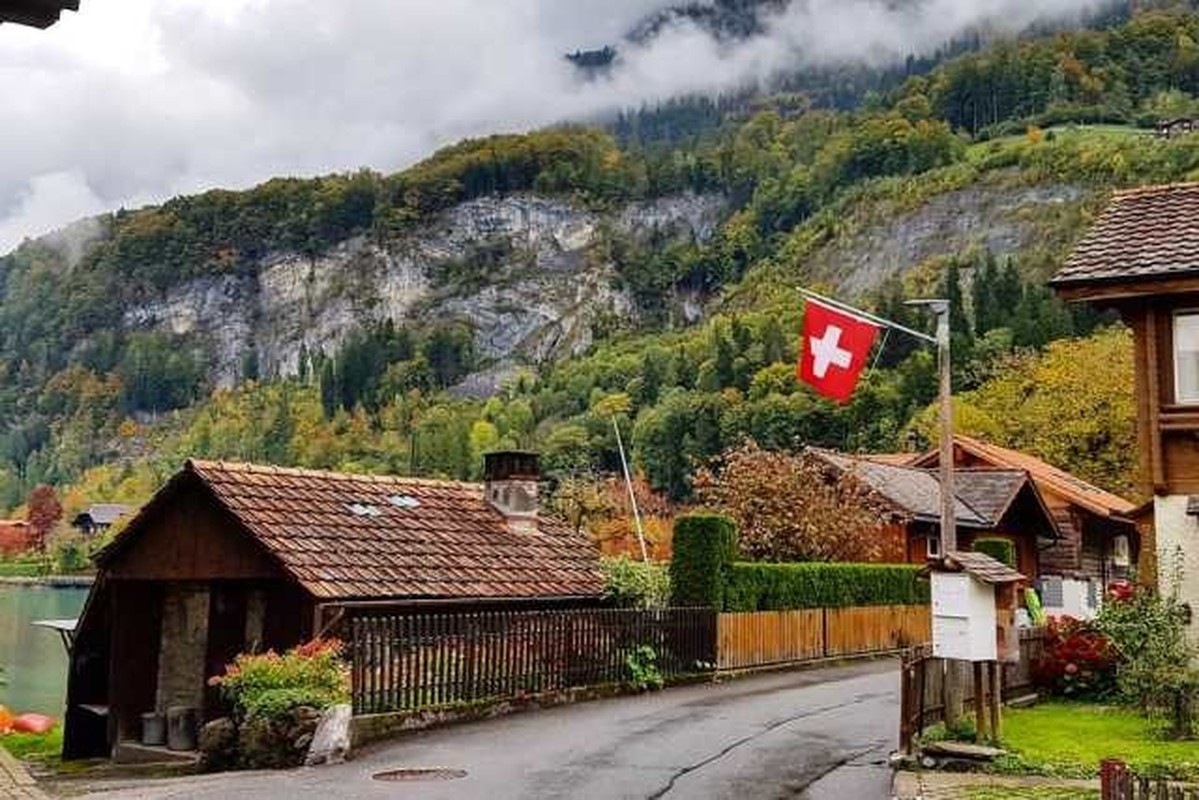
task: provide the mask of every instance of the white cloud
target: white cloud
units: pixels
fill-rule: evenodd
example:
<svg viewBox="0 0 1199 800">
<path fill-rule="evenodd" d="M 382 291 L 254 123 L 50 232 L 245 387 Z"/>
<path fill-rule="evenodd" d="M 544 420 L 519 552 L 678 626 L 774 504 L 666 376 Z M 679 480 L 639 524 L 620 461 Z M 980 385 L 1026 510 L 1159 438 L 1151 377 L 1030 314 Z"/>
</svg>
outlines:
<svg viewBox="0 0 1199 800">
<path fill-rule="evenodd" d="M 878 0 L 796 0 L 785 13 L 771 20 L 769 34 L 738 46 L 722 46 L 689 26 L 672 26 L 646 49 L 624 48 L 621 68 L 610 79 L 582 82 L 562 54 L 609 43 L 668 0 L 358 0 L 331 3 L 302 0 L 86 0 L 47 32 L 0 25 L 0 94 L 6 113 L 0 132 L 0 253 L 26 237 L 95 211 L 219 185 L 242 188 L 277 174 L 315 174 L 365 166 L 392 171 L 461 136 L 530 128 L 690 92 L 723 89 L 807 62 L 865 58 L 881 60 L 929 49 L 970 25 L 989 20 L 1020 27 L 1043 15 L 1094 7 L 1100 0 L 916 0 L 906 5 Z"/>
</svg>

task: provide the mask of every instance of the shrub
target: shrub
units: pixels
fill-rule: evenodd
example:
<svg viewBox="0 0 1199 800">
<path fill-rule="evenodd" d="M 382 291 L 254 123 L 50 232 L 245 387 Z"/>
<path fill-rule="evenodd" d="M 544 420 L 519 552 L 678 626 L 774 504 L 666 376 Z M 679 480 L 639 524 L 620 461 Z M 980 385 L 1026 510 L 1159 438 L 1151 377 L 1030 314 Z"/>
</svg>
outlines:
<svg viewBox="0 0 1199 800">
<path fill-rule="evenodd" d="M 658 666 L 658 654 L 654 647 L 642 644 L 626 655 L 626 666 L 629 672 L 629 682 L 632 687 L 642 691 L 661 689 L 666 684 Z"/>
<path fill-rule="evenodd" d="M 974 540 L 973 550 L 986 555 L 1012 568 L 1016 568 L 1016 549 L 1014 543 L 1007 539 L 995 537 L 985 537 Z"/>
<path fill-rule="evenodd" d="M 298 707 L 309 707 L 318 710 L 349 700 L 349 675 L 347 667 L 340 657 L 342 646 L 337 640 L 315 640 L 280 655 L 272 651 L 261 654 L 244 654 L 237 657 L 233 664 L 226 666 L 224 675 L 209 678 L 210 685 L 219 686 L 224 697 L 232 704 L 235 716 L 241 719 L 279 719 Z"/>
<path fill-rule="evenodd" d="M 1172 591 L 1164 593 L 1148 588 L 1138 588 L 1123 600 L 1113 596 L 1102 606 L 1097 622 L 1100 629 L 1109 637 L 1118 656 L 1117 681 L 1119 689 L 1126 700 L 1139 706 L 1144 713 L 1165 715 L 1171 720 L 1171 734 L 1177 738 L 1189 738 L 1193 733 L 1193 707 L 1199 691 L 1199 670 L 1192 668 L 1197 652 L 1186 636 L 1189 610 L 1178 599 L 1181 574 L 1175 571 Z"/>
<path fill-rule="evenodd" d="M 724 607 L 724 598 L 728 576 L 736 555 L 737 543 L 736 527 L 727 517 L 697 514 L 680 517 L 676 520 L 673 539 L 673 555 L 669 572 L 672 603 L 677 606 L 708 607 L 719 610 Z"/>
<path fill-rule="evenodd" d="M 901 565 L 800 563 L 794 564 L 767 564 L 737 563 L 732 568 L 724 606 L 725 610 L 742 612 L 751 611 L 886 605 L 920 605 L 929 603 L 929 584 L 918 577 L 918 567 Z"/>
<path fill-rule="evenodd" d="M 1068 617 L 1050 618 L 1047 625 L 1044 642 L 1044 656 L 1032 664 L 1032 678 L 1038 686 L 1056 695 L 1077 699 L 1104 699 L 1115 692 L 1117 654 L 1110 641 L 1094 624 Z"/>
<path fill-rule="evenodd" d="M 628 608 L 662 608 L 668 605 L 670 598 L 670 583 L 669 566 L 659 563 L 650 563 L 634 560 L 624 555 L 602 558 L 601 565 L 605 580 L 605 597 L 617 605 Z"/>
</svg>

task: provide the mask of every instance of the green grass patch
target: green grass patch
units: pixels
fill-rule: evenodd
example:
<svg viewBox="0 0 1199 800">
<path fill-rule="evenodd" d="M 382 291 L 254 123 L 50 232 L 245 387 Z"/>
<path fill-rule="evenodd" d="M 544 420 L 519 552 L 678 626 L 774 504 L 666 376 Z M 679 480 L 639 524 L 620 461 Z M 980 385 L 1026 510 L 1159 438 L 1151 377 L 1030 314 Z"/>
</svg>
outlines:
<svg viewBox="0 0 1199 800">
<path fill-rule="evenodd" d="M 58 724 L 50 731 L 44 734 L 15 733 L 0 737 L 0 746 L 4 747 L 11 755 L 22 760 L 48 762 L 60 759 L 62 750 L 63 738 L 63 730 L 62 725 Z"/>
<path fill-rule="evenodd" d="M 1006 710 L 1004 718 L 1004 745 L 1011 755 L 997 763 L 999 771 L 1067 777 L 1095 777 L 1101 760 L 1116 757 L 1128 762 L 1140 775 L 1188 780 L 1199 778 L 1199 741 L 1171 741 L 1164 738 L 1162 726 L 1127 709 L 1084 704 L 1046 703 L 1032 708 Z"/>
<path fill-rule="evenodd" d="M 44 559 L 15 559 L 13 560 L 0 560 L 0 577 L 41 577 L 49 573 L 49 562 Z"/>
<path fill-rule="evenodd" d="M 1100 791 L 1070 787 L 1011 787 L 978 786 L 966 788 L 965 795 L 966 800 L 1098 800 L 1101 796 Z"/>
</svg>

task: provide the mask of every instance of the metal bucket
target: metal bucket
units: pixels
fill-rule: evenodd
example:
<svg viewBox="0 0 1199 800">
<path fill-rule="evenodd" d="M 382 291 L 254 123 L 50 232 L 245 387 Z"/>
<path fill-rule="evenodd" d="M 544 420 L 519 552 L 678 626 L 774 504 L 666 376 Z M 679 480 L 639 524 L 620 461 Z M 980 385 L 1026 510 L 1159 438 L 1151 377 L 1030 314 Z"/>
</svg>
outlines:
<svg viewBox="0 0 1199 800">
<path fill-rule="evenodd" d="M 180 706 L 173 706 L 167 709 L 167 749 L 174 751 L 193 751 L 197 749 L 197 711 L 194 707 Z"/>
<path fill-rule="evenodd" d="M 141 744 L 149 746 L 164 746 L 167 742 L 167 728 L 166 717 L 162 714 L 153 712 L 141 714 L 142 726 Z"/>
</svg>

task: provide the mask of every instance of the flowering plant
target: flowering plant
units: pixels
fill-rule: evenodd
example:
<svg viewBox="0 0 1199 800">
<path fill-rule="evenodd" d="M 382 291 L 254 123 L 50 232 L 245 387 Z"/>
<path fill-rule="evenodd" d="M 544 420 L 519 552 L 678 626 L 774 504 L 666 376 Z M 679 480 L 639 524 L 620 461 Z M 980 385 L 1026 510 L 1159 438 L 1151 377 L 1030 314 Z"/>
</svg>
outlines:
<svg viewBox="0 0 1199 800">
<path fill-rule="evenodd" d="M 212 686 L 220 687 L 222 694 L 233 706 L 235 714 L 242 718 L 263 717 L 277 717 L 299 706 L 309 706 L 318 710 L 349 700 L 349 671 L 341 656 L 343 644 L 335 639 L 317 639 L 298 646 L 281 655 L 272 650 L 259 654 L 240 654 L 220 675 L 211 677 L 207 683 Z"/>
<path fill-rule="evenodd" d="M 1091 623 L 1066 616 L 1049 618 L 1044 641 L 1044 655 L 1033 663 L 1033 679 L 1037 685 L 1057 695 L 1074 698 L 1099 699 L 1110 696 L 1115 691 L 1117 654 L 1109 639 Z"/>
</svg>

